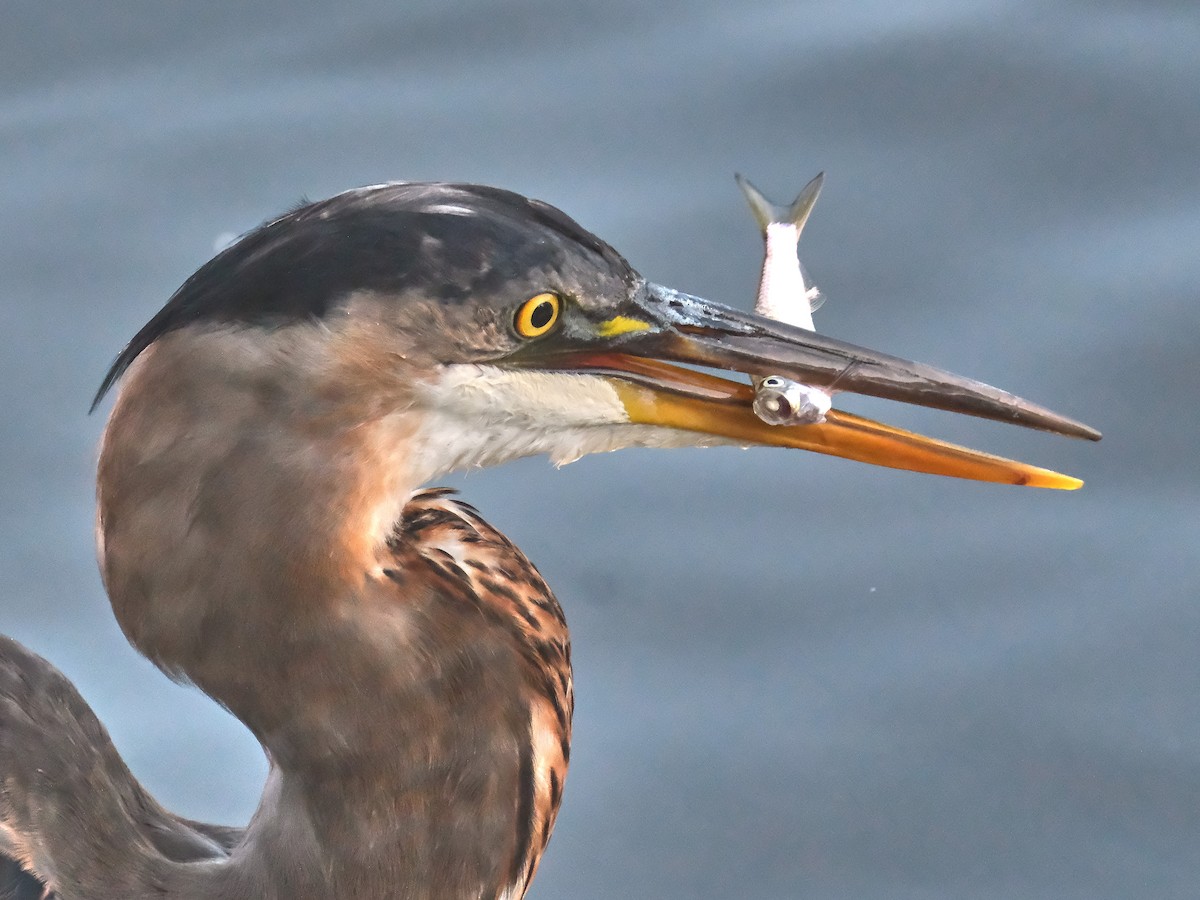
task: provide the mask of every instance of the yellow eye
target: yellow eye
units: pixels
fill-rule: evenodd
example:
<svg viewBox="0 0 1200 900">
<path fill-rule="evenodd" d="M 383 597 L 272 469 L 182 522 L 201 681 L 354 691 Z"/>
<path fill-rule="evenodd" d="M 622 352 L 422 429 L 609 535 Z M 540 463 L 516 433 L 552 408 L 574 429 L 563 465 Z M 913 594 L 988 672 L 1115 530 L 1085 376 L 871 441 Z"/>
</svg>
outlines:
<svg viewBox="0 0 1200 900">
<path fill-rule="evenodd" d="M 560 313 L 561 301 L 557 295 L 550 293 L 541 293 L 524 302 L 517 311 L 514 322 L 515 328 L 519 335 L 528 338 L 534 338 L 542 335 L 549 331 L 557 321 Z"/>
</svg>

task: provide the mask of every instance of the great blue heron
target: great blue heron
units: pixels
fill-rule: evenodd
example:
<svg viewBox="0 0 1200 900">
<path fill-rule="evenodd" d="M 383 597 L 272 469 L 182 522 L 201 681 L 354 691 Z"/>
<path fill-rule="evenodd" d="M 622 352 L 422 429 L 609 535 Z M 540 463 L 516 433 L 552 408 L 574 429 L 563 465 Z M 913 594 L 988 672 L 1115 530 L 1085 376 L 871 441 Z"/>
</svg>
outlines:
<svg viewBox="0 0 1200 900">
<path fill-rule="evenodd" d="M 0 874 L 11 896 L 75 898 L 520 898 L 531 882 L 553 826 L 568 765 L 573 694 L 567 626 L 554 596 L 519 549 L 448 492 L 418 490 L 438 474 L 544 452 L 559 461 L 621 447 L 759 444 L 806 448 L 900 468 L 1046 487 L 1077 487 L 1075 479 L 909 434 L 834 410 L 825 424 L 774 428 L 754 418 L 751 387 L 679 364 L 780 376 L 1095 439 L 1093 429 L 990 387 L 648 283 L 612 248 L 549 205 L 481 185 L 389 184 L 355 190 L 292 211 L 244 236 L 196 272 L 120 354 L 96 397 L 123 381 L 103 438 L 98 475 L 98 559 L 115 614 L 130 643 L 173 678 L 193 683 L 247 724 L 269 755 L 270 769 L 260 806 L 244 830 L 196 823 L 165 811 L 137 784 L 83 699 L 55 668 L 11 640 L 0 639 Z"/>
</svg>

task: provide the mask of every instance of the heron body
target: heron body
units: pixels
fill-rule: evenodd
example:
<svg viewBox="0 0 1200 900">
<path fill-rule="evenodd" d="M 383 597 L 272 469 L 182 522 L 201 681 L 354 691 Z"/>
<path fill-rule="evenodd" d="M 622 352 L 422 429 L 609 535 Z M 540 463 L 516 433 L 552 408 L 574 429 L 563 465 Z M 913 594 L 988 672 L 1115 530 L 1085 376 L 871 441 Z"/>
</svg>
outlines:
<svg viewBox="0 0 1200 900">
<path fill-rule="evenodd" d="M 237 716 L 263 745 L 271 765 L 260 806 L 244 830 L 192 822 L 164 810 L 140 787 L 75 689 L 46 662 L 8 639 L 0 643 L 0 872 L 13 896 L 76 898 L 520 898 L 528 888 L 553 829 L 569 760 L 573 700 L 569 637 L 561 608 L 531 563 L 468 505 L 423 485 L 445 472 L 543 453 L 558 461 L 620 447 L 759 443 L 813 449 L 891 466 L 1058 488 L 1078 485 L 1066 477 L 833 412 L 823 425 L 774 429 L 754 419 L 750 387 L 672 364 L 682 362 L 792 377 L 1087 437 L 1091 429 L 984 385 L 650 285 L 613 249 L 554 208 L 497 189 L 465 185 L 392 184 L 360 189 L 292 211 L 247 235 L 194 274 L 119 356 L 100 392 L 122 381 L 100 448 L 97 532 L 101 573 L 118 622 L 131 643 L 170 676 L 194 684 Z"/>
<path fill-rule="evenodd" d="M 172 816 L 146 795 L 121 762 L 101 725 L 63 677 L 9 639 L 0 644 L 0 692 L 22 704 L 28 729 L 7 733 L 0 757 L 16 779 L 26 774 L 38 780 L 9 787 L 9 795 L 29 799 L 46 794 L 95 800 L 117 791 L 107 804 L 86 809 L 6 808 L 3 850 L 61 888 L 61 897 L 408 897 L 521 896 L 532 879 L 557 814 L 568 762 L 573 699 L 567 628 L 557 601 L 525 557 L 473 510 L 442 491 L 424 491 L 405 504 L 401 523 L 389 537 L 377 577 L 365 579 L 339 608 L 313 611 L 307 624 L 270 623 L 238 655 L 238 679 L 208 677 L 201 685 L 254 730 L 273 760 L 262 808 L 246 830 L 213 829 Z M 287 669 L 265 676 L 273 692 L 255 684 L 272 646 L 284 648 Z M 373 645 L 393 653 L 402 646 L 410 665 L 364 651 Z M 38 767 L 12 765 L 17 752 L 39 761 Z M 36 677 L 22 697 L 12 686 Z M 406 605 L 402 619 L 387 607 Z M 68 749 L 87 755 L 54 756 Z M 27 835 L 39 844 L 21 846 Z"/>
</svg>

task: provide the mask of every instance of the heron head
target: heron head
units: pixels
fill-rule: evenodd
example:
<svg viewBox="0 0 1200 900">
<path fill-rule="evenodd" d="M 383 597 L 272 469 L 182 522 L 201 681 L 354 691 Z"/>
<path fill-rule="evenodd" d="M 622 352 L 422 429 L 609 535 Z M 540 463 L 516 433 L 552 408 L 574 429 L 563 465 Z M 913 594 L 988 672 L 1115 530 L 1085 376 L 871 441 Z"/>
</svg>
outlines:
<svg viewBox="0 0 1200 900">
<path fill-rule="evenodd" d="M 1073 420 L 981 383 L 734 309 L 648 282 L 604 242 L 549 205 L 498 189 L 473 185 L 396 183 L 359 189 L 295 209 L 244 236 L 195 273 L 117 358 L 96 401 L 144 350 L 159 341 L 183 334 L 258 345 L 263 353 L 243 353 L 242 369 L 274 366 L 292 408 L 352 404 L 358 416 L 415 416 L 412 434 L 419 478 L 542 452 L 561 463 L 591 452 L 630 446 L 678 446 L 720 443 L 797 447 L 887 466 L 976 479 L 1062 488 L 1078 487 L 1076 479 L 936 441 L 834 410 L 824 424 L 774 427 L 754 417 L 750 385 L 717 373 L 771 372 L 831 390 L 868 394 L 1095 440 L 1099 433 Z"/>
</svg>

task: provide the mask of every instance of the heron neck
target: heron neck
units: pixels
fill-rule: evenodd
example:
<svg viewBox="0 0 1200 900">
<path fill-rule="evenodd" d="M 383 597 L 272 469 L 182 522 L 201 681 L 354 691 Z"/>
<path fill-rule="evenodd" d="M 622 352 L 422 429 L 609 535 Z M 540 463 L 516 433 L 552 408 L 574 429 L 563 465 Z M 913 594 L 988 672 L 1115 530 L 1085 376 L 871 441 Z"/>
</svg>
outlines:
<svg viewBox="0 0 1200 900">
<path fill-rule="evenodd" d="M 265 365 L 267 336 L 230 331 L 190 333 L 186 330 L 160 339 L 130 366 L 102 439 L 97 481 L 99 562 L 116 618 L 133 645 L 171 675 L 193 681 L 259 729 L 255 698 L 266 685 L 279 685 L 287 660 L 272 652 L 277 646 L 320 636 L 384 566 L 387 537 L 414 488 L 404 456 L 412 429 L 401 398 L 386 408 L 321 398 L 322 381 L 335 385 L 340 379 L 310 353 L 284 352 L 273 365 Z"/>
<path fill-rule="evenodd" d="M 399 596 L 391 574 L 398 563 L 386 540 L 413 488 L 402 452 L 412 423 L 403 413 L 292 403 L 286 379 L 233 378 L 228 346 L 200 347 L 185 338 L 161 340 L 131 368 L 103 441 L 98 480 L 100 564 L 117 619 L 133 645 L 171 675 L 189 680 L 231 710 L 260 740 L 273 760 L 269 784 L 243 844 L 220 874 L 255 896 L 266 896 L 261 883 L 291 885 L 295 896 L 407 896 L 396 885 L 411 885 L 411 896 L 500 896 L 513 866 L 511 798 L 518 795 L 530 725 L 516 654 L 489 635 L 477 611 L 447 620 L 427 587 Z M 321 392 L 309 383 L 298 387 L 308 397 Z M 222 385 L 220 393 L 197 386 Z"/>
</svg>

